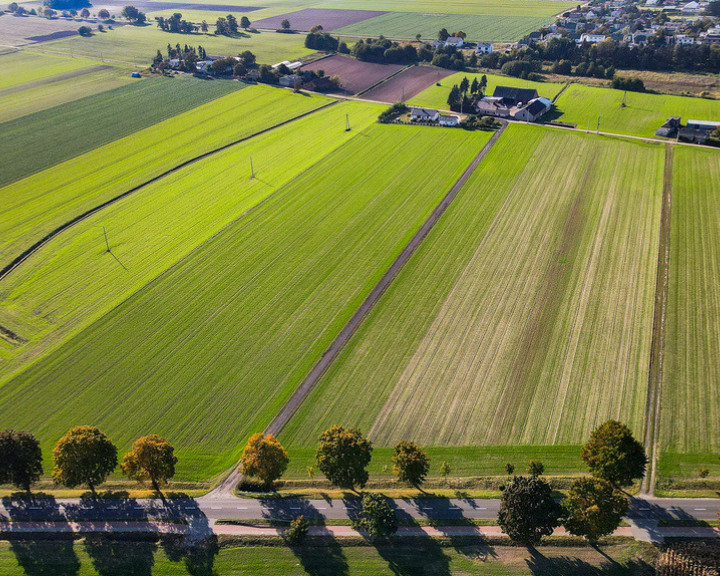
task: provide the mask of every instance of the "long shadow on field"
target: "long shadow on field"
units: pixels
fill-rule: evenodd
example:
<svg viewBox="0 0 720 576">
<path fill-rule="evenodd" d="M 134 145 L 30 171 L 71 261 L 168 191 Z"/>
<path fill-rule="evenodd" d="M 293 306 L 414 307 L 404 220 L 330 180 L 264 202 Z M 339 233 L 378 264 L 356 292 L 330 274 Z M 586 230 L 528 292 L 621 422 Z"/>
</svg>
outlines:
<svg viewBox="0 0 720 576">
<path fill-rule="evenodd" d="M 24 576 L 75 576 L 79 573 L 80 563 L 74 549 L 74 538 L 70 535 L 64 535 L 50 539 L 42 539 L 34 537 L 25 537 L 21 535 L 16 535 L 10 541 L 10 548 L 15 555 L 18 565 L 22 568 Z"/>
<path fill-rule="evenodd" d="M 115 534 L 101 533 L 99 534 L 87 534 L 84 543 L 84 548 L 91 560 L 93 566 L 99 576 L 152 576 L 155 554 L 157 550 L 156 535 L 130 535 L 122 536 Z"/>
<path fill-rule="evenodd" d="M 536 549 L 530 548 L 530 558 L 526 559 L 526 563 L 533 575 L 538 576 L 642 576 L 655 574 L 655 569 L 642 559 L 631 559 L 621 564 L 611 559 L 605 561 L 598 565 L 592 564 L 578 558 L 562 556 L 558 557 L 546 557 Z"/>
<path fill-rule="evenodd" d="M 298 545 L 291 545 L 290 548 L 302 566 L 304 572 L 311 576 L 343 576 L 349 574 L 349 568 L 348 563 L 342 548 L 332 536 L 328 535 L 320 538 L 314 538 L 312 543 L 308 542 Z"/>
<path fill-rule="evenodd" d="M 376 549 L 380 555 L 388 564 L 389 569 L 397 576 L 413 576 L 419 574 L 431 574 L 435 576 L 450 576 L 450 558 L 437 541 L 429 537 L 413 537 L 411 543 L 392 540 L 375 543 Z"/>
<path fill-rule="evenodd" d="M 183 536 L 177 535 L 166 535 L 161 537 L 160 543 L 168 559 L 172 562 L 183 562 L 188 573 L 192 576 L 215 576 L 214 565 L 215 557 L 219 551 L 219 547 L 217 539 L 215 536 L 207 538 L 200 542 L 188 543 Z"/>
</svg>

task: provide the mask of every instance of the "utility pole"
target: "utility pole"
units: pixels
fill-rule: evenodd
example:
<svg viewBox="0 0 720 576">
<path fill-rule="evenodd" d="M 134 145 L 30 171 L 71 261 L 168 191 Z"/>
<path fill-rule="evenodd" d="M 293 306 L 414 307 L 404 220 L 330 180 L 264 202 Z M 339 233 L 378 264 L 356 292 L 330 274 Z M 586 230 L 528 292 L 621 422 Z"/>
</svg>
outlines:
<svg viewBox="0 0 720 576">
<path fill-rule="evenodd" d="M 254 179 L 254 169 L 252 157 L 250 157 L 251 176 L 250 180 L 251 179 Z"/>
<path fill-rule="evenodd" d="M 596 131 L 596 135 L 599 135 L 599 129 L 601 117 L 600 114 L 598 117 Z"/>
<path fill-rule="evenodd" d="M 345 131 L 347 132 L 351 131 L 351 127 L 349 119 L 349 114 L 346 114 L 346 126 Z"/>
<path fill-rule="evenodd" d="M 102 226 L 104 237 L 106 244 L 106 252 L 108 253 L 112 252 L 111 251 L 109 244 L 108 238 L 106 230 L 104 226 Z"/>
</svg>

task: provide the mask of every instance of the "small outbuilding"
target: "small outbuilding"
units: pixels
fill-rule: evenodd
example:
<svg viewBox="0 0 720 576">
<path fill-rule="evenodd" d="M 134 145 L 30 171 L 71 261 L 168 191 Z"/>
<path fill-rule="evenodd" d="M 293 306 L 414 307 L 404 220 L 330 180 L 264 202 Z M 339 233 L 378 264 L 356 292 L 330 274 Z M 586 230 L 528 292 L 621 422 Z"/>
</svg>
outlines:
<svg viewBox="0 0 720 576">
<path fill-rule="evenodd" d="M 440 126 L 453 127 L 457 127 L 460 123 L 460 117 L 455 115 L 446 115 L 440 114 L 438 121 Z"/>
</svg>

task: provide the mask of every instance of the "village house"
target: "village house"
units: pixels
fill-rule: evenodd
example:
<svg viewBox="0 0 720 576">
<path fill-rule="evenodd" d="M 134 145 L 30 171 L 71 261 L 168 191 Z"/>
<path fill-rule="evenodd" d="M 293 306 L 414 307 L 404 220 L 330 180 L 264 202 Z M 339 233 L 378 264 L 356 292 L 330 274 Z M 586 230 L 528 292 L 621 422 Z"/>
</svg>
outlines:
<svg viewBox="0 0 720 576">
<path fill-rule="evenodd" d="M 487 42 L 478 42 L 475 51 L 476 54 L 488 54 L 492 53 L 494 48 L 493 43 Z"/>
<path fill-rule="evenodd" d="M 582 34 L 580 38 L 577 42 L 580 44 L 585 43 L 597 43 L 602 42 L 606 39 L 606 35 L 596 34 Z"/>
<path fill-rule="evenodd" d="M 414 122 L 437 122 L 439 118 L 439 113 L 436 109 L 416 108 L 412 108 L 411 113 L 411 120 Z"/>
<path fill-rule="evenodd" d="M 457 48 L 462 48 L 464 45 L 464 39 L 460 37 L 450 36 L 444 43 L 445 47 L 449 47 L 451 46 Z"/>
<path fill-rule="evenodd" d="M 511 117 L 520 121 L 531 122 L 535 121 L 551 109 L 552 103 L 548 98 L 536 98 L 529 101 L 527 105 L 519 108 L 513 108 L 511 111 Z"/>
<path fill-rule="evenodd" d="M 455 115 L 446 115 L 440 114 L 438 117 L 438 122 L 440 126 L 455 127 L 459 125 L 460 121 L 460 117 Z"/>
<path fill-rule="evenodd" d="M 293 74 L 287 75 L 281 77 L 278 82 L 281 86 L 288 87 L 299 87 L 303 82 L 303 77 L 297 74 Z"/>
</svg>

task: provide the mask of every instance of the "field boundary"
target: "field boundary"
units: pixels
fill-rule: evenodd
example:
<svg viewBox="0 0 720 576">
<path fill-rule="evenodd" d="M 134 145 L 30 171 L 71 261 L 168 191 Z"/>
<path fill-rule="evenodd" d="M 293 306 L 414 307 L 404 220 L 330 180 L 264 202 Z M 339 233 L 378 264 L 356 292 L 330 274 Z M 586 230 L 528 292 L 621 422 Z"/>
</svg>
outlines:
<svg viewBox="0 0 720 576">
<path fill-rule="evenodd" d="M 20 92 L 41 86 L 52 84 L 62 81 L 72 79 L 89 74 L 101 71 L 115 69 L 115 66 L 104 64 L 100 64 L 91 66 L 56 75 L 9 87 L 0 91 L 0 96 L 5 96 Z"/>
<path fill-rule="evenodd" d="M 483 147 L 404 248 L 329 346 L 282 408 L 278 414 L 266 428 L 265 433 L 277 436 L 329 367 L 342 349 L 358 329 L 364 319 L 439 219 L 507 127 L 507 122 L 503 124 Z M 242 478 L 239 462 L 208 496 L 213 497 L 224 497 L 232 493 L 235 486 Z"/>
<path fill-rule="evenodd" d="M 208 151 L 185 161 L 88 210 L 55 228 L 17 256 L 0 270 L 0 281 L 6 277 L 41 248 L 61 233 L 105 208 L 162 179 L 184 168 L 232 147 L 289 124 L 322 110 L 337 103 L 337 101 L 331 101 L 319 107 L 261 130 Z"/>
<path fill-rule="evenodd" d="M 361 96 L 366 93 L 380 86 L 391 79 L 397 76 L 403 72 L 413 67 L 413 65 L 408 65 L 381 80 L 364 90 L 356 94 L 356 96 Z"/>
<path fill-rule="evenodd" d="M 661 214 L 653 319 L 652 338 L 650 352 L 646 414 L 646 425 L 644 443 L 645 451 L 649 458 L 648 469 L 641 485 L 641 494 L 653 495 L 656 475 L 658 445 L 660 402 L 662 387 L 668 284 L 669 284 L 670 248 L 673 164 L 673 145 L 666 143 Z"/>
</svg>

